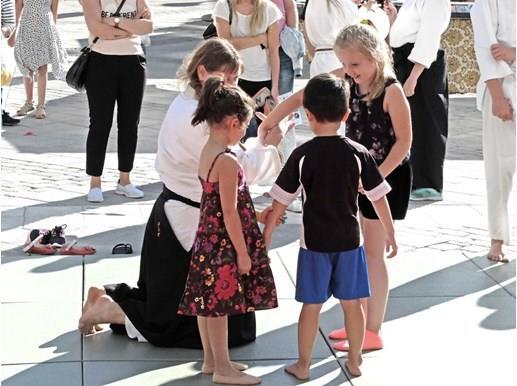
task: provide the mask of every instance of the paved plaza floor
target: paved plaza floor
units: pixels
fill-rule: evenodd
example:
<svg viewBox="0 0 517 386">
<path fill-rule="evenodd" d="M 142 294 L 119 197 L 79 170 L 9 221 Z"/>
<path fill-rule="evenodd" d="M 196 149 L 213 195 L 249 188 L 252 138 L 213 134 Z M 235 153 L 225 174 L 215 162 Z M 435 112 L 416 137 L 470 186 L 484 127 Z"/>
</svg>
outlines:
<svg viewBox="0 0 517 386">
<path fill-rule="evenodd" d="M 118 282 L 136 283 L 144 225 L 161 185 L 153 166 L 159 128 L 168 106 L 180 88 L 175 73 L 182 60 L 199 41 L 205 25 L 200 16 L 210 13 L 215 1 L 152 0 L 156 28 L 148 52 L 148 73 L 133 180 L 147 195 L 139 201 L 116 197 L 116 129 L 111 135 L 104 176 L 105 202 L 97 205 L 86 202 L 88 180 L 84 170 L 88 114 L 86 98 L 59 81 L 49 80 L 46 120 L 25 117 L 18 126 L 1 128 L 1 275 L 0 284 L 1 322 L 0 341 L 2 386 L 98 386 L 103 385 L 166 386 L 211 385 L 211 378 L 200 373 L 202 351 L 158 348 L 113 335 L 109 330 L 83 338 L 76 329 L 87 287 Z M 496 264 L 486 260 L 487 239 L 485 183 L 481 151 L 481 118 L 472 95 L 454 96 L 450 100 L 450 132 L 445 170 L 445 190 L 443 202 L 411 204 L 407 219 L 396 224 L 397 237 L 401 248 L 398 256 L 388 262 L 390 277 L 390 297 L 383 332 L 386 349 L 364 354 L 363 377 L 349 380 L 343 368 L 346 355 L 334 351 L 327 334 L 344 322 L 338 303 L 334 299 L 324 306 L 314 354 L 311 380 L 299 383 L 284 373 L 283 368 L 297 357 L 296 324 L 300 305 L 293 299 L 300 214 L 291 214 L 275 236 L 270 256 L 280 299 L 280 308 L 257 313 L 258 337 L 255 343 L 230 351 L 233 359 L 250 363 L 250 374 L 262 376 L 264 386 L 307 385 L 401 386 L 514 385 L 516 381 L 515 286 L 515 245 L 508 250 L 512 260 L 507 264 Z M 90 256 L 44 256 L 24 254 L 21 248 L 30 229 L 51 227 L 67 223 L 66 236 L 78 238 L 81 245 L 94 245 L 98 253 Z M 69 55 L 74 56 L 85 41 L 86 29 L 78 1 L 61 0 L 59 28 Z M 25 100 L 19 72 L 5 95 L 8 111 L 14 112 Z M 130 255 L 111 255 L 111 247 L 120 242 L 132 242 L 135 252 Z M 261 195 L 268 187 L 253 187 L 252 192 L 260 208 L 268 203 Z M 300 126 L 297 135 L 299 143 L 312 136 L 306 125 Z M 512 194 L 512 220 L 517 224 L 516 193 Z M 307 76 L 296 81 L 297 88 L 305 84 Z"/>
</svg>

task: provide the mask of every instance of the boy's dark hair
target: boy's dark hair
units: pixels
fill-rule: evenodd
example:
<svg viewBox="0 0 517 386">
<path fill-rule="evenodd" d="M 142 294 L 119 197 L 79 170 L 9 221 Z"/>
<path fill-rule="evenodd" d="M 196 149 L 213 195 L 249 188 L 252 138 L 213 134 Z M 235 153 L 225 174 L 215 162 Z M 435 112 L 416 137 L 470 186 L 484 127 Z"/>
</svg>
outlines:
<svg viewBox="0 0 517 386">
<path fill-rule="evenodd" d="M 304 90 L 303 99 L 303 106 L 314 115 L 317 122 L 337 122 L 341 121 L 343 117 L 348 110 L 349 92 L 349 86 L 347 81 L 330 74 L 320 74 L 309 80 Z"/>
</svg>

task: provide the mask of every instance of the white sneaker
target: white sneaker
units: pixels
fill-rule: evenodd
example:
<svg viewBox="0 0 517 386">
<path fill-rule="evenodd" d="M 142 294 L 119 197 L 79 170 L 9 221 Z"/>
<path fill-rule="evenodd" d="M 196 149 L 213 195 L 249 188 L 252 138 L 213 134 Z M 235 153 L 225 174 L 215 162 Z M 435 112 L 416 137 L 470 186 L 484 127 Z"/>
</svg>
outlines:
<svg viewBox="0 0 517 386">
<path fill-rule="evenodd" d="M 102 202 L 104 201 L 103 196 L 102 189 L 98 187 L 94 187 L 89 190 L 87 198 L 87 201 L 91 202 L 95 202 L 97 203 Z"/>
<path fill-rule="evenodd" d="M 301 200 L 298 198 L 291 202 L 287 208 L 287 210 L 296 213 L 302 213 L 302 204 Z"/>
<path fill-rule="evenodd" d="M 115 193 L 119 195 L 123 195 L 129 198 L 133 198 L 136 199 L 144 197 L 144 192 L 137 188 L 132 184 L 131 183 L 124 186 L 123 186 L 119 183 L 116 188 Z"/>
</svg>

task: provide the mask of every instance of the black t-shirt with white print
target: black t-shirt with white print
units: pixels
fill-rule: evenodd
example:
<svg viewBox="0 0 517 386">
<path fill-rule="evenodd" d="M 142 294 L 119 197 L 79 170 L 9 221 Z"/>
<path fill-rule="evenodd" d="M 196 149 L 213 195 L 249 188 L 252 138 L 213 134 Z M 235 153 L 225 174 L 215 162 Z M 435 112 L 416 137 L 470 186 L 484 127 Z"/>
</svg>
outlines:
<svg viewBox="0 0 517 386">
<path fill-rule="evenodd" d="M 340 252 L 357 248 L 360 243 L 360 231 L 357 216 L 358 209 L 357 204 L 358 188 L 360 180 L 365 194 L 371 201 L 376 201 L 386 195 L 391 189 L 380 173 L 374 159 L 365 147 L 347 138 L 338 136 L 318 136 L 295 149 L 284 166 L 270 192 L 272 198 L 287 206 L 298 194 L 301 188 L 303 203 L 303 225 L 300 243 L 302 248 L 320 252 Z"/>
</svg>

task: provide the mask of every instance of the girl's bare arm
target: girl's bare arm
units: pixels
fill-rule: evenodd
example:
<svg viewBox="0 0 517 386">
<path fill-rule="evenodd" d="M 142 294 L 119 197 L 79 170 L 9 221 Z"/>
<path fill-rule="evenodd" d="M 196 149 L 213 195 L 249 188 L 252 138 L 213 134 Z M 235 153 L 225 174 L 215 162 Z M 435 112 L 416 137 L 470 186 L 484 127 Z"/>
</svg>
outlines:
<svg viewBox="0 0 517 386">
<path fill-rule="evenodd" d="M 412 131 L 410 110 L 408 102 L 403 93 L 401 86 L 397 83 L 389 86 L 386 90 L 384 102 L 385 111 L 387 111 L 390 116 L 394 129 L 396 140 L 388 155 L 379 167 L 379 169 L 384 177 L 388 176 L 406 157 L 410 150 L 412 139 Z"/>
</svg>

